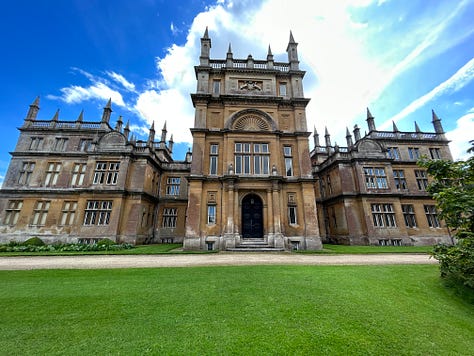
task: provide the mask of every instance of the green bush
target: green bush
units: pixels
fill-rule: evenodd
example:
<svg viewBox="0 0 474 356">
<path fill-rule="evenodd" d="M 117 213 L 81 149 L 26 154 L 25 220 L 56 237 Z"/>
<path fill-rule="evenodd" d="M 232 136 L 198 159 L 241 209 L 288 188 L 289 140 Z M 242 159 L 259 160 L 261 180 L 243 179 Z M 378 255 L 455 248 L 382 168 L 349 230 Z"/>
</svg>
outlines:
<svg viewBox="0 0 474 356">
<path fill-rule="evenodd" d="M 38 237 L 31 237 L 22 243 L 21 245 L 26 246 L 44 246 L 45 244 L 43 240 Z"/>
<path fill-rule="evenodd" d="M 440 245 L 435 246 L 433 250 L 433 256 L 439 261 L 441 277 L 445 278 L 454 282 L 459 282 L 468 287 L 474 289 L 474 238 L 463 238 L 458 241 L 456 245 L 452 246 Z"/>
<path fill-rule="evenodd" d="M 101 246 L 105 246 L 116 245 L 116 242 L 113 241 L 107 238 L 106 238 L 99 240 L 97 243 L 97 245 Z"/>
</svg>

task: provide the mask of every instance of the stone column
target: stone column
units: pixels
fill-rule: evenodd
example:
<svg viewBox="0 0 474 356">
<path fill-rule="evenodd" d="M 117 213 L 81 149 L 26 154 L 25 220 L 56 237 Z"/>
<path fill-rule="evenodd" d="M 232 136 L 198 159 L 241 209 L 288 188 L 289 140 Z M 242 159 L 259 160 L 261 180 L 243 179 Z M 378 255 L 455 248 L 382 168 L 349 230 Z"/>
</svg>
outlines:
<svg viewBox="0 0 474 356">
<path fill-rule="evenodd" d="M 279 248 L 284 248 L 284 240 L 281 229 L 281 220 L 280 197 L 280 189 L 278 180 L 272 180 L 272 191 L 273 213 L 274 239 L 274 247 Z"/>
</svg>

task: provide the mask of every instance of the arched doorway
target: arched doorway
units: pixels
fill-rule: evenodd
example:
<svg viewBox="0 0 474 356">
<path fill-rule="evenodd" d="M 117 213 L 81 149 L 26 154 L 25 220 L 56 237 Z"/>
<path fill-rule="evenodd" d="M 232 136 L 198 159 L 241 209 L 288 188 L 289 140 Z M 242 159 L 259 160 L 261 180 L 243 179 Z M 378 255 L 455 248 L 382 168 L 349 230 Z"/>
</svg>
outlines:
<svg viewBox="0 0 474 356">
<path fill-rule="evenodd" d="M 242 216 L 242 238 L 263 238 L 263 204 L 261 199 L 258 195 L 254 194 L 249 194 L 243 198 L 242 203 L 241 218 Z"/>
</svg>

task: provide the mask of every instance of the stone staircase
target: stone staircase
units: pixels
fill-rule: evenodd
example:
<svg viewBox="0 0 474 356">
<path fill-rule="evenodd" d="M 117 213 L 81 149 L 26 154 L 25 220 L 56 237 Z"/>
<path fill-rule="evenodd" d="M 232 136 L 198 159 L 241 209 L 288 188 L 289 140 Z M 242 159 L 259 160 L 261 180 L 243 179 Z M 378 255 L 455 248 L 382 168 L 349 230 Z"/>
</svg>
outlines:
<svg viewBox="0 0 474 356">
<path fill-rule="evenodd" d="M 283 248 L 277 248 L 269 245 L 264 239 L 254 238 L 241 239 L 240 245 L 233 248 L 229 248 L 225 251 L 234 252 L 283 252 L 286 250 Z"/>
</svg>

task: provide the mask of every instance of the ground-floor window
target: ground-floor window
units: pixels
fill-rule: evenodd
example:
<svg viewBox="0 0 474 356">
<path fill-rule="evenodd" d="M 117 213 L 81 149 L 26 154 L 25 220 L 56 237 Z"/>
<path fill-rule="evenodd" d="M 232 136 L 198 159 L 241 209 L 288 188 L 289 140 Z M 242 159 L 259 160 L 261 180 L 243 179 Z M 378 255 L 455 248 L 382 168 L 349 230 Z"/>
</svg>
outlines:
<svg viewBox="0 0 474 356">
<path fill-rule="evenodd" d="M 37 226 L 43 226 L 45 225 L 47 216 L 51 202 L 49 201 L 37 201 L 33 212 L 33 216 L 31 224 Z"/>
<path fill-rule="evenodd" d="M 108 225 L 110 221 L 110 217 L 112 210 L 112 201 L 93 201 L 87 201 L 85 212 L 84 221 L 84 225 Z"/>
<path fill-rule="evenodd" d="M 437 208 L 433 205 L 425 205 L 424 208 L 428 224 L 429 227 L 431 227 L 437 228 L 441 227 L 440 221 L 439 221 L 436 209 Z"/>
<path fill-rule="evenodd" d="M 77 201 L 65 201 L 63 205 L 61 218 L 60 225 L 72 225 L 74 222 L 76 213 L 77 205 Z"/>
<path fill-rule="evenodd" d="M 292 225 L 296 225 L 297 223 L 297 211 L 296 206 L 288 206 L 288 214 L 289 224 Z"/>
<path fill-rule="evenodd" d="M 402 246 L 402 240 L 400 239 L 380 239 L 379 241 L 379 245 L 382 246 Z"/>
<path fill-rule="evenodd" d="M 417 227 L 416 218 L 413 205 L 409 204 L 402 204 L 402 209 L 405 223 L 406 227 L 413 228 Z"/>
<path fill-rule="evenodd" d="M 16 225 L 17 221 L 18 221 L 23 204 L 23 200 L 10 200 L 5 211 L 6 212 L 4 220 L 4 224 L 7 225 Z"/>
<path fill-rule="evenodd" d="M 215 224 L 216 222 L 216 205 L 212 204 L 210 204 L 206 207 L 208 208 L 207 223 L 211 225 Z"/>
<path fill-rule="evenodd" d="M 392 204 L 371 204 L 371 208 L 373 220 L 374 227 L 396 227 L 396 221 L 394 212 Z"/>
<path fill-rule="evenodd" d="M 177 223 L 177 208 L 164 208 L 163 210 L 162 227 L 165 228 L 175 228 Z"/>
</svg>

